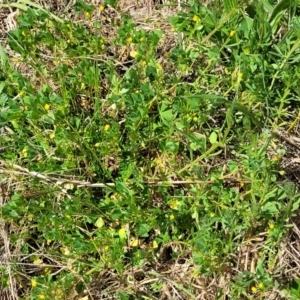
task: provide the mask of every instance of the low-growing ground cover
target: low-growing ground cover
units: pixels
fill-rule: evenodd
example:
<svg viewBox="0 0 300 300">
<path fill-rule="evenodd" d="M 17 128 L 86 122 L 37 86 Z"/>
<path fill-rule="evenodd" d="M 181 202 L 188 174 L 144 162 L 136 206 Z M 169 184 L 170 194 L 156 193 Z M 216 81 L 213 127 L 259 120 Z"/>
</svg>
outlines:
<svg viewBox="0 0 300 300">
<path fill-rule="evenodd" d="M 51 3 L 21 1 L 0 4 L 3 26 L 0 53 L 0 171 L 1 237 L 0 296 L 11 299 L 299 299 L 299 187 L 300 140 L 297 133 L 299 124 L 299 66 L 300 22 L 298 2 L 294 1 L 214 1 L 203 3 L 197 1 L 172 3 L 116 1 L 99 2 L 95 1 L 59 1 Z"/>
</svg>

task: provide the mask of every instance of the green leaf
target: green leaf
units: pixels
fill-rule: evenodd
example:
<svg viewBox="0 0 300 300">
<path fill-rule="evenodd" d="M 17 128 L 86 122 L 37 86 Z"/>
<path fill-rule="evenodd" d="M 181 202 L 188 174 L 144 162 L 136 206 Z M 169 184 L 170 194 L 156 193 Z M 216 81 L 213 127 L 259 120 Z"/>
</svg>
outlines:
<svg viewBox="0 0 300 300">
<path fill-rule="evenodd" d="M 234 161 L 230 160 L 229 162 L 228 160 L 228 166 L 231 174 L 232 173 L 236 173 L 238 170 L 238 164 Z"/>
<path fill-rule="evenodd" d="M 215 144 L 217 141 L 217 133 L 216 132 L 212 132 L 210 135 L 209 140 L 211 144 Z"/>
<path fill-rule="evenodd" d="M 147 224 L 141 224 L 139 230 L 139 232 L 138 233 L 140 237 L 147 237 L 149 236 L 148 232 L 150 231 L 151 227 Z"/>
<path fill-rule="evenodd" d="M 271 15 L 269 19 L 269 23 L 271 23 L 281 12 L 282 11 L 288 9 L 290 7 L 292 7 L 292 3 L 293 5 L 295 1 L 293 0 L 282 0 L 277 4 L 273 10 Z"/>
<path fill-rule="evenodd" d="M 103 227 L 105 223 L 102 217 L 99 217 L 95 223 L 95 226 L 98 228 L 102 228 Z"/>
<path fill-rule="evenodd" d="M 5 82 L 0 82 L 0 95 L 1 95 L 0 98 L 1 100 L 1 96 L 4 94 L 1 94 L 3 90 L 6 84 Z M 0 45 L 0 47 L 1 47 L 1 46 Z"/>
<path fill-rule="evenodd" d="M 156 29 L 155 31 L 154 29 L 154 33 L 158 36 L 159 39 L 162 37 L 163 33 L 161 30 Z"/>
<path fill-rule="evenodd" d="M 224 5 L 226 13 L 232 12 L 230 11 L 239 7 L 238 6 L 237 0 L 224 0 Z"/>
<path fill-rule="evenodd" d="M 300 297 L 300 279 L 294 279 L 291 284 L 291 293 L 295 296 Z"/>
<path fill-rule="evenodd" d="M 160 114 L 162 119 L 167 121 L 171 121 L 173 118 L 172 109 L 168 109 L 170 110 L 161 111 Z"/>
</svg>

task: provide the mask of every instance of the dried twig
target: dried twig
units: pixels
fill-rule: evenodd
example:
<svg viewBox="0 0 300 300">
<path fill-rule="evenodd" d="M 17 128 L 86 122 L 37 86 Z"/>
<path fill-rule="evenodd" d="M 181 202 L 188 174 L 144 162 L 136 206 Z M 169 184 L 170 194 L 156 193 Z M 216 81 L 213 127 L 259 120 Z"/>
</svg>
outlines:
<svg viewBox="0 0 300 300">
<path fill-rule="evenodd" d="M 60 186 L 64 184 L 72 184 L 77 186 L 78 188 L 82 187 L 101 188 L 110 187 L 114 187 L 117 185 L 113 182 L 103 183 L 93 183 L 86 181 L 74 180 L 67 178 L 59 177 L 61 178 L 52 177 L 33 171 L 29 171 L 29 170 L 18 165 L 13 164 L 9 164 L 1 160 L 0 161 L 0 174 L 11 174 L 15 175 L 35 177 Z M 216 180 L 194 180 L 190 179 L 186 180 L 170 180 L 164 181 L 156 180 L 158 181 L 148 181 L 142 182 L 147 185 L 158 186 L 174 186 L 178 185 L 199 184 L 212 184 L 216 182 Z M 230 177 L 220 177 L 219 180 L 223 180 L 225 183 L 232 184 L 248 184 L 252 182 L 248 180 L 240 180 Z M 284 181 L 278 181 L 275 183 L 284 183 Z M 62 192 L 66 192 L 63 188 Z M 129 186 L 132 183 L 128 183 Z"/>
</svg>

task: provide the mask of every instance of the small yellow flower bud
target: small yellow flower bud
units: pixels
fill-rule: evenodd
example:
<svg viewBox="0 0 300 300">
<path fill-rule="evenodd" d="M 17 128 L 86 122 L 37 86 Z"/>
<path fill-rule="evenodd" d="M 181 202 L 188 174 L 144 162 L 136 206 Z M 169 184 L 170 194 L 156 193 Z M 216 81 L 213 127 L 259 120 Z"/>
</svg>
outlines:
<svg viewBox="0 0 300 300">
<path fill-rule="evenodd" d="M 192 19 L 194 22 L 199 22 L 200 20 L 199 16 L 195 15 L 194 15 Z"/>
<path fill-rule="evenodd" d="M 25 147 L 22 151 L 22 156 L 25 158 L 29 157 L 28 156 L 28 151 Z"/>
<path fill-rule="evenodd" d="M 31 281 L 31 285 L 32 287 L 36 287 L 37 285 L 37 283 L 35 279 L 32 279 Z"/>
<path fill-rule="evenodd" d="M 108 124 L 107 123 L 104 127 L 104 131 L 108 131 L 110 129 L 110 125 Z"/>
<path fill-rule="evenodd" d="M 50 109 L 50 105 L 49 104 L 45 104 L 44 107 L 44 109 L 48 111 Z"/>
<path fill-rule="evenodd" d="M 264 289 L 264 287 L 263 283 L 259 283 L 258 285 L 259 289 Z"/>
</svg>

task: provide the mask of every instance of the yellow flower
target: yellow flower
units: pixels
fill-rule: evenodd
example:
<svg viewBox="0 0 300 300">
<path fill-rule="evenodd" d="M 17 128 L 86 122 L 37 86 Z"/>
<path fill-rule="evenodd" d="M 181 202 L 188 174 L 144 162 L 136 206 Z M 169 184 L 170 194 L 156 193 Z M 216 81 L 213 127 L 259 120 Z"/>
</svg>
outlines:
<svg viewBox="0 0 300 300">
<path fill-rule="evenodd" d="M 239 72 L 238 71 L 237 76 L 239 79 L 242 79 L 243 75 L 243 73 Z"/>
<path fill-rule="evenodd" d="M 199 16 L 195 15 L 194 15 L 192 19 L 194 22 L 199 22 L 200 20 Z"/>
<path fill-rule="evenodd" d="M 45 299 L 45 295 L 41 294 L 39 294 L 39 299 Z"/>
<path fill-rule="evenodd" d="M 122 228 L 118 231 L 119 236 L 121 240 L 125 239 L 127 236 L 126 230 L 124 227 Z"/>
<path fill-rule="evenodd" d="M 110 125 L 108 124 L 107 123 L 104 127 L 104 131 L 108 131 L 110 129 Z"/>
<path fill-rule="evenodd" d="M 273 223 L 271 223 L 269 225 L 269 229 L 271 230 L 275 228 L 273 227 L 275 227 Z"/>
<path fill-rule="evenodd" d="M 66 217 L 68 219 L 72 218 L 71 217 L 71 216 L 67 214 Z"/>
<path fill-rule="evenodd" d="M 259 283 L 258 285 L 259 289 L 264 289 L 264 287 L 263 283 Z"/>
<path fill-rule="evenodd" d="M 251 289 L 252 292 L 255 293 L 257 292 L 257 288 L 253 286 Z"/>
<path fill-rule="evenodd" d="M 193 118 L 193 122 L 194 120 L 196 122 L 198 119 L 198 117 L 194 116 Z"/>
<path fill-rule="evenodd" d="M 176 217 L 172 214 L 169 216 L 170 220 L 174 220 L 175 218 Z"/>
<path fill-rule="evenodd" d="M 50 105 L 49 104 L 45 104 L 44 107 L 44 109 L 48 111 L 50 109 Z"/>
<path fill-rule="evenodd" d="M 174 200 L 169 201 L 169 205 L 171 209 L 176 210 L 178 210 L 178 205 L 179 207 L 180 203 L 177 199 L 172 199 Z"/>
<path fill-rule="evenodd" d="M 25 158 L 29 157 L 28 156 L 28 151 L 25 147 L 22 151 L 22 156 Z"/>
<path fill-rule="evenodd" d="M 157 249 L 158 247 L 158 245 L 156 241 L 154 240 L 152 245 L 153 249 Z"/>
<path fill-rule="evenodd" d="M 32 287 L 36 287 L 37 285 L 37 283 L 35 279 L 32 279 L 31 281 L 31 285 Z"/>
<path fill-rule="evenodd" d="M 131 241 L 130 244 L 131 247 L 138 247 L 140 244 L 140 240 L 139 239 L 135 239 Z"/>
<path fill-rule="evenodd" d="M 102 5 L 100 5 L 99 8 L 100 12 L 104 11 L 105 7 Z"/>
<path fill-rule="evenodd" d="M 47 239 L 47 245 L 48 245 L 53 241 L 51 239 Z"/>
<path fill-rule="evenodd" d="M 42 264 L 44 262 L 38 257 L 37 257 L 33 260 L 33 264 L 38 265 Z"/>
<path fill-rule="evenodd" d="M 69 255 L 70 254 L 70 250 L 66 247 L 61 247 L 60 250 L 64 255 Z"/>
<path fill-rule="evenodd" d="M 55 295 L 61 298 L 64 294 L 62 289 L 57 289 L 55 294 L 57 294 Z M 84 300 L 84 298 L 80 298 L 79 300 Z M 86 299 L 88 300 L 88 298 Z"/>
<path fill-rule="evenodd" d="M 21 92 L 20 90 L 19 96 L 23 96 L 25 93 L 26 92 L 22 90 Z"/>
<path fill-rule="evenodd" d="M 91 16 L 91 15 L 89 12 L 85 12 L 85 17 L 89 19 Z"/>
<path fill-rule="evenodd" d="M 147 62 L 146 61 L 142 61 L 141 64 L 143 67 L 146 66 Z"/>
<path fill-rule="evenodd" d="M 234 30 L 230 31 L 230 32 L 229 36 L 232 37 L 235 35 L 235 31 Z"/>
<path fill-rule="evenodd" d="M 139 41 L 141 42 L 145 41 L 144 40 L 143 36 L 142 39 L 141 37 Z"/>
<path fill-rule="evenodd" d="M 135 58 L 138 54 L 138 52 L 136 51 L 131 51 L 130 54 L 131 57 Z"/>
<path fill-rule="evenodd" d="M 132 43 L 133 40 L 132 37 L 128 37 L 126 40 L 126 41 L 128 44 Z"/>
<path fill-rule="evenodd" d="M 11 60 L 12 62 L 19 63 L 21 60 L 18 58 L 12 58 Z"/>
</svg>

